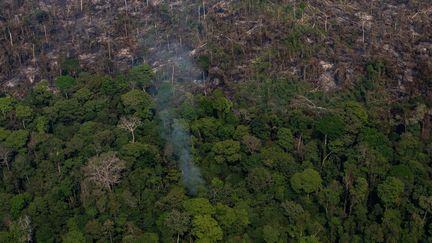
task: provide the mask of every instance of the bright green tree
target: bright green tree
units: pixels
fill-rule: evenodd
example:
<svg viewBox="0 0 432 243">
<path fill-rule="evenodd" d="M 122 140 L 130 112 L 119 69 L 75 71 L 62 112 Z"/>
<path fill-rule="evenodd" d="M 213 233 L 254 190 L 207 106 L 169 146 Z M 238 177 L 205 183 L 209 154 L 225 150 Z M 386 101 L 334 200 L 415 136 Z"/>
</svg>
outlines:
<svg viewBox="0 0 432 243">
<path fill-rule="evenodd" d="M 207 243 L 216 242 L 222 240 L 223 236 L 223 232 L 216 220 L 206 213 L 205 215 L 196 215 L 192 221 L 193 228 L 192 228 L 191 232 L 198 240 L 195 242 L 203 243 Z"/>
<path fill-rule="evenodd" d="M 316 192 L 321 186 L 322 180 L 320 174 L 316 171 L 312 169 L 305 169 L 303 172 L 294 174 L 291 178 L 290 182 L 292 187 L 297 193 L 303 192 L 310 194 L 308 193 Z"/>
<path fill-rule="evenodd" d="M 151 96 L 144 91 L 140 90 L 132 90 L 122 95 L 121 98 L 123 104 L 125 108 L 126 113 L 130 114 L 134 114 L 136 111 L 139 115 L 140 114 L 146 115 L 152 103 L 152 101 Z"/>
<path fill-rule="evenodd" d="M 33 113 L 33 109 L 29 106 L 24 105 L 20 104 L 17 104 L 15 108 L 15 113 L 17 118 L 22 121 L 22 124 L 25 130 L 25 125 L 26 121 L 30 120 L 30 117 L 31 119 Z"/>
<path fill-rule="evenodd" d="M 7 113 L 13 110 L 14 103 L 14 99 L 12 97 L 8 96 L 4 97 L 1 97 L 0 100 L 0 111 L 4 118 L 7 114 Z"/>
<path fill-rule="evenodd" d="M 215 209 L 210 203 L 208 199 L 204 198 L 192 198 L 194 199 L 190 199 L 183 202 L 183 206 L 185 210 L 193 216 L 205 214 L 212 215 L 215 213 Z"/>
<path fill-rule="evenodd" d="M 57 87 L 64 93 L 67 98 L 69 93 L 70 93 L 77 83 L 75 79 L 73 77 L 69 76 L 60 76 L 56 78 L 54 84 L 55 82 L 56 87 Z"/>
<path fill-rule="evenodd" d="M 289 128 L 280 128 L 277 133 L 277 138 L 276 143 L 284 149 L 285 151 L 289 152 L 293 150 L 294 144 L 293 134 Z"/>
</svg>

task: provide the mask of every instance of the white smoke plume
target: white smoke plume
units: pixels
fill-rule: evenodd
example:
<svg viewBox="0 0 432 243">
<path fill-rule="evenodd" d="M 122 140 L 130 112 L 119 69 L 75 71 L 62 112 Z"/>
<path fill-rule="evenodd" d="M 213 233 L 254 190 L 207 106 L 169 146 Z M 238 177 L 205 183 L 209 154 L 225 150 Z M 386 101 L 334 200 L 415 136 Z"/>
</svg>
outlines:
<svg viewBox="0 0 432 243">
<path fill-rule="evenodd" d="M 202 71 L 194 65 L 190 52 L 184 47 L 179 44 L 170 44 L 170 49 L 164 48 L 156 52 L 152 55 L 153 61 L 152 63 L 155 68 L 158 88 L 156 96 L 159 116 L 162 122 L 162 135 L 166 142 L 171 144 L 174 157 L 178 162 L 182 173 L 182 181 L 189 194 L 196 195 L 198 188 L 204 184 L 200 170 L 194 163 L 192 152 L 191 136 L 186 121 L 179 119 L 176 109 L 177 104 L 184 99 L 185 94 L 190 92 L 197 78 L 202 77 Z"/>
</svg>

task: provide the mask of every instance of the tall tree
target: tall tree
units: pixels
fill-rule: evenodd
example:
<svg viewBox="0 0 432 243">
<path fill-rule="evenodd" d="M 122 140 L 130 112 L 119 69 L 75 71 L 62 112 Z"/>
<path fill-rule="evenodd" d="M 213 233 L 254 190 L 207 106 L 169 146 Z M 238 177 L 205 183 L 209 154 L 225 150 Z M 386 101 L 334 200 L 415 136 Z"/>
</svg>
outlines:
<svg viewBox="0 0 432 243">
<path fill-rule="evenodd" d="M 121 181 L 120 180 L 122 171 L 125 169 L 125 162 L 121 160 L 117 157 L 115 152 L 109 152 L 90 158 L 86 165 L 83 167 L 83 171 L 87 179 L 97 185 L 107 189 L 111 191 L 113 186 Z"/>
<path fill-rule="evenodd" d="M 216 220 L 206 213 L 205 215 L 199 215 L 195 216 L 192 222 L 193 227 L 191 232 L 194 236 L 198 238 L 199 242 L 208 242 L 210 243 L 219 241 L 223 239 L 223 232 Z"/>
<path fill-rule="evenodd" d="M 142 124 L 141 120 L 137 117 L 134 116 L 129 118 L 123 117 L 121 118 L 119 124 L 117 125 L 121 128 L 126 130 L 130 132 L 132 136 L 132 143 L 135 143 L 135 131 L 138 127 L 142 125 Z"/>
</svg>

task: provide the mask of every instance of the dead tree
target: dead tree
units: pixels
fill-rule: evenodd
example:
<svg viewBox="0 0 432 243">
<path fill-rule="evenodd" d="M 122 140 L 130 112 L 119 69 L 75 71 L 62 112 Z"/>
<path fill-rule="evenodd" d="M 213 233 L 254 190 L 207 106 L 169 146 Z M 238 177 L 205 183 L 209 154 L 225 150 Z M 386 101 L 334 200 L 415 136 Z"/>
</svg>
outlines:
<svg viewBox="0 0 432 243">
<path fill-rule="evenodd" d="M 291 106 L 298 107 L 308 108 L 309 109 L 317 112 L 318 113 L 327 111 L 327 108 L 321 107 L 316 105 L 316 104 L 306 97 L 301 95 L 297 95 L 299 96 L 295 96 L 291 101 Z"/>
<path fill-rule="evenodd" d="M 32 228 L 31 224 L 31 220 L 29 216 L 26 215 L 21 217 L 16 221 L 14 222 L 13 223 L 12 227 L 16 229 L 18 232 L 18 239 L 16 239 L 20 242 L 32 242 L 33 229 Z"/>
<path fill-rule="evenodd" d="M 135 131 L 142 123 L 140 119 L 136 117 L 132 117 L 128 118 L 122 117 L 118 125 L 121 128 L 127 130 L 131 133 L 132 137 L 132 143 L 135 143 Z"/>
<path fill-rule="evenodd" d="M 7 148 L 5 145 L 1 144 L 0 145 L 0 160 L 2 165 L 6 165 L 7 169 L 10 170 L 9 158 L 11 151 L 12 153 L 11 149 Z"/>
<path fill-rule="evenodd" d="M 108 152 L 100 155 L 90 158 L 87 164 L 83 169 L 83 171 L 87 179 L 88 180 L 94 183 L 98 186 L 102 187 L 111 191 L 113 186 L 121 181 L 120 180 L 122 171 L 125 169 L 125 162 L 117 157 L 114 152 Z"/>
</svg>

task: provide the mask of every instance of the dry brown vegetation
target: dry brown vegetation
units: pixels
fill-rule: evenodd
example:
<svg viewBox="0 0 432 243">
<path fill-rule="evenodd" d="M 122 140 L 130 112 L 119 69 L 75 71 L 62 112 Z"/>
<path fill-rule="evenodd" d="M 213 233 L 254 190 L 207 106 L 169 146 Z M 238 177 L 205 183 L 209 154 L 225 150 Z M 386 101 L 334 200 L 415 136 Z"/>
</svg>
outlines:
<svg viewBox="0 0 432 243">
<path fill-rule="evenodd" d="M 385 63 L 385 74 L 397 94 L 418 93 L 426 94 L 432 71 L 431 57 L 432 49 L 432 9 L 426 1 L 405 1 L 399 0 L 377 1 L 291 1 L 287 0 L 267 1 L 250 0 L 244 1 L 110 1 L 24 1 L 10 0 L 0 3 L 0 27 L 2 31 L 0 38 L 0 80 L 7 86 L 32 82 L 45 78 L 50 79 L 72 64 L 64 62 L 70 58 L 79 60 L 82 69 L 94 72 L 113 72 L 124 70 L 137 63 L 148 62 L 156 66 L 166 61 L 160 55 L 152 56 L 159 49 L 170 49 L 170 45 L 180 44 L 191 51 L 217 84 L 259 80 L 263 77 L 286 77 L 290 79 L 304 79 L 324 90 L 332 90 L 339 87 L 350 86 L 364 76 L 366 64 L 377 61 Z"/>
</svg>

